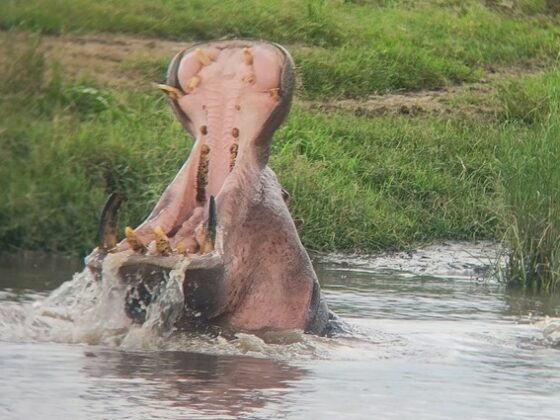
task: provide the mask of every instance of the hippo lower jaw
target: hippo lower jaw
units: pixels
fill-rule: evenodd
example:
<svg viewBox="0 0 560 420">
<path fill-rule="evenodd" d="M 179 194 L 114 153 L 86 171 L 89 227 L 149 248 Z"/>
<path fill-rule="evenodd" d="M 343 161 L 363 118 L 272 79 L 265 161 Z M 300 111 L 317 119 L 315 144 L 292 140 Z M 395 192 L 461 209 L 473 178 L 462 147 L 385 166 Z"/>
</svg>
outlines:
<svg viewBox="0 0 560 420">
<path fill-rule="evenodd" d="M 187 161 L 164 193 L 148 218 L 135 231 L 127 227 L 127 239 L 116 246 L 114 230 L 118 200 L 109 201 L 102 219 L 98 250 L 89 259 L 89 266 L 99 273 L 105 249 L 120 255 L 118 273 L 120 280 L 131 287 L 126 308 L 129 316 L 141 322 L 143 314 L 135 303 L 149 304 L 153 287 L 164 279 L 172 268 L 184 262 L 185 323 L 189 323 L 189 314 L 195 314 L 199 320 L 236 330 L 253 331 L 267 329 L 301 329 L 321 335 L 328 321 L 328 310 L 320 295 L 319 285 L 308 256 L 301 243 L 285 202 L 283 192 L 273 172 L 267 165 L 272 135 L 289 112 L 294 84 L 294 64 L 288 53 L 278 45 L 261 42 L 228 41 L 204 44 L 177 54 L 169 67 L 167 83 L 159 87 L 167 93 L 176 117 L 195 139 L 195 144 Z"/>
</svg>

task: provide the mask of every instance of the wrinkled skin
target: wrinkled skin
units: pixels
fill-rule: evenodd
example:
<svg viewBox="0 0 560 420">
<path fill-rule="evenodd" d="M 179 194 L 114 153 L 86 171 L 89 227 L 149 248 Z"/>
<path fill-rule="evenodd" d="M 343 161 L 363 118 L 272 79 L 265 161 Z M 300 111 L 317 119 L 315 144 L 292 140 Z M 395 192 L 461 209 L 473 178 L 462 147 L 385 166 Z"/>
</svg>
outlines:
<svg viewBox="0 0 560 420">
<path fill-rule="evenodd" d="M 131 287 L 126 306 L 129 316 L 141 322 L 144 314 L 141 308 L 150 303 L 155 285 L 164 280 L 171 269 L 181 264 L 186 273 L 184 283 L 185 313 L 180 322 L 184 328 L 196 328 L 205 325 L 232 331 L 252 331 L 298 329 L 321 335 L 329 331 L 329 313 L 309 258 L 301 243 L 286 204 L 286 195 L 273 172 L 267 165 L 272 135 L 288 114 L 294 85 L 294 64 L 288 53 L 278 45 L 261 42 L 224 41 L 199 45 L 176 55 L 169 68 L 167 83 L 161 87 L 167 93 L 175 115 L 195 140 L 189 159 L 163 194 L 150 216 L 134 231 L 133 240 L 124 241 L 113 248 L 116 204 L 109 200 L 102 218 L 99 246 L 88 259 L 88 264 L 99 276 L 105 258 L 118 258 L 120 280 Z M 170 250 L 154 247 L 154 230 L 159 227 L 167 235 Z M 134 240 L 148 247 L 134 251 Z M 215 212 L 210 203 L 215 199 Z"/>
</svg>

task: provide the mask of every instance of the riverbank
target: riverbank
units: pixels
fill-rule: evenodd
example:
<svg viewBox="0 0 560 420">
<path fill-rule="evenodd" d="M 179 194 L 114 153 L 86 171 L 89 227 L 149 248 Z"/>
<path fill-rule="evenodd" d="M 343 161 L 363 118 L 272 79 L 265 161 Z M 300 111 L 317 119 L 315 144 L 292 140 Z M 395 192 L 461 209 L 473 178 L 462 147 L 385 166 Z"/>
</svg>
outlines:
<svg viewBox="0 0 560 420">
<path fill-rule="evenodd" d="M 0 6 L 0 27 L 11 30 L 1 34 L 0 83 L 0 250 L 37 249 L 84 254 L 93 246 L 98 213 L 108 193 L 118 188 L 128 197 L 121 216 L 121 225 L 136 225 L 143 219 L 187 156 L 192 144 L 172 116 L 164 99 L 152 89 L 151 82 L 163 80 L 166 61 L 190 41 L 225 35 L 264 37 L 286 43 L 296 60 L 300 77 L 297 99 L 287 124 L 276 134 L 270 163 L 293 198 L 291 212 L 305 221 L 299 233 L 308 249 L 376 251 L 406 249 L 441 239 L 503 239 L 520 251 L 521 273 L 532 263 L 540 274 L 544 264 L 556 264 L 557 197 L 558 121 L 560 74 L 556 66 L 560 33 L 557 15 L 518 1 L 510 11 L 472 1 L 458 6 L 451 2 L 389 2 L 377 6 L 328 2 L 311 2 L 285 10 L 273 2 L 261 2 L 245 15 L 215 6 L 215 14 L 203 15 L 196 9 L 169 14 L 172 18 L 155 21 L 149 16 L 167 13 L 168 5 L 127 9 L 125 4 L 103 1 L 94 3 L 68 3 L 74 13 L 56 15 L 53 2 L 43 2 L 40 15 L 32 2 L 5 2 Z M 267 13 L 277 16 L 280 26 L 255 24 L 249 33 L 241 30 Z M 95 16 L 110 6 L 114 12 L 110 27 Z M 226 26 L 215 24 L 221 12 L 232 14 Z M 90 34 L 99 31 L 139 33 L 145 37 L 116 34 Z M 553 257 L 546 260 L 530 257 L 537 249 Z M 21 29 L 59 35 L 35 35 Z M 188 13 L 191 24 L 180 25 Z M 221 28 L 222 34 L 211 33 L 210 28 Z"/>
</svg>

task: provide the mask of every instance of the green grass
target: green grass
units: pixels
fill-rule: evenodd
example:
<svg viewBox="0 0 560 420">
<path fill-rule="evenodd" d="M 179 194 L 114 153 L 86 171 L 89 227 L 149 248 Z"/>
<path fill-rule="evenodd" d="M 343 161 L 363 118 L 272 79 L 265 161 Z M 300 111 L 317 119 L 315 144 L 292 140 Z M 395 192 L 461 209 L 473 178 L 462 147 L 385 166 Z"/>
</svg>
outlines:
<svg viewBox="0 0 560 420">
<path fill-rule="evenodd" d="M 287 126 L 277 134 L 272 163 L 285 187 L 294 195 L 294 214 L 307 221 L 301 235 L 306 244 L 319 249 L 353 249 L 372 250 L 409 248 L 414 244 L 441 238 L 469 239 L 494 237 L 498 223 L 493 207 L 497 169 L 493 164 L 494 137 L 498 131 L 483 129 L 476 123 L 464 123 L 433 118 L 418 119 L 402 117 L 371 119 L 342 114 L 328 116 L 296 109 Z M 476 141 L 468 141 L 474 134 Z"/>
<path fill-rule="evenodd" d="M 506 227 L 508 227 L 505 237 L 510 253 L 506 271 L 506 277 L 512 286 L 528 289 L 556 292 L 560 291 L 560 100 L 560 71 L 557 70 L 546 74 L 522 78 L 503 87 L 502 98 L 504 105 L 504 114 L 519 135 L 504 140 L 499 150 L 499 156 L 502 167 Z"/>
<path fill-rule="evenodd" d="M 133 0 L 33 0 L 5 0 L 0 3 L 0 29 L 20 28 L 52 34 L 71 32 L 118 32 L 185 40 L 202 40 L 229 37 L 263 38 L 291 45 L 303 83 L 302 96 L 318 99 L 329 97 L 363 97 L 375 92 L 440 88 L 454 83 L 479 80 L 485 69 L 509 65 L 521 66 L 531 62 L 551 62 L 557 58 L 560 39 L 560 17 L 545 14 L 547 8 L 537 1 L 513 2 L 511 8 L 490 7 L 492 2 L 474 1 L 374 1 L 370 2 L 329 0 L 287 1 L 261 0 L 226 2 L 214 0 L 169 1 Z M 151 68 L 162 68 L 162 62 L 154 61 Z"/>
<path fill-rule="evenodd" d="M 541 74 L 519 77 L 500 86 L 500 99 L 503 105 L 503 111 L 501 116 L 504 121 L 512 121 L 535 125 L 548 125 L 558 119 L 560 108 L 560 70 L 554 70 Z"/>
<path fill-rule="evenodd" d="M 364 250 L 399 249 L 438 238 L 473 238 L 494 237 L 498 223 L 492 207 L 496 175 L 493 155 L 495 130 L 488 130 L 473 122 L 448 121 L 436 118 L 418 119 L 399 117 L 376 119 L 359 118 L 348 114 L 325 115 L 296 107 L 288 122 L 276 135 L 271 163 L 282 183 L 294 196 L 293 215 L 305 219 L 301 237 L 308 247 L 316 249 L 360 249 Z M 16 49 L 29 60 L 8 60 L 23 67 L 32 62 L 32 70 L 1 72 L 0 86 L 6 93 L 1 97 L 0 168 L 0 249 L 39 249 L 84 252 L 92 247 L 98 213 L 106 196 L 115 189 L 123 191 L 128 198 L 122 217 L 123 224 L 139 224 L 187 156 L 191 145 L 161 96 L 143 91 L 110 91 L 87 82 L 67 83 L 56 73 L 41 87 L 19 92 L 9 78 L 44 80 L 44 63 L 33 42 L 27 49 Z"/>
</svg>

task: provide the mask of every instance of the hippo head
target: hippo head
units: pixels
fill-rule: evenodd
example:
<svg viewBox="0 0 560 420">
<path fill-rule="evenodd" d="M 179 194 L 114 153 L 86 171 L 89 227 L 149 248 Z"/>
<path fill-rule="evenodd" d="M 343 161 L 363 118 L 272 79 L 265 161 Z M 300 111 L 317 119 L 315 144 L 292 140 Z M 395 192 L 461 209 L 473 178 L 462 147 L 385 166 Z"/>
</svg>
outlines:
<svg viewBox="0 0 560 420">
<path fill-rule="evenodd" d="M 119 196 L 110 197 L 102 215 L 98 247 L 88 259 L 88 265 L 100 276 L 106 258 L 118 258 L 118 278 L 130 289 L 125 306 L 130 317 L 141 322 L 145 305 L 150 303 L 155 285 L 165 280 L 171 270 L 182 267 L 183 273 L 184 315 L 180 321 L 188 326 L 203 323 L 235 331 L 256 331 L 274 329 L 301 329 L 322 335 L 328 322 L 328 310 L 321 298 L 318 282 L 309 258 L 301 243 L 286 204 L 288 195 L 280 186 L 274 173 L 267 165 L 272 135 L 289 113 L 294 85 L 294 64 L 288 52 L 278 45 L 264 42 L 225 41 L 202 44 L 177 54 L 171 62 L 166 83 L 158 86 L 167 94 L 175 115 L 195 141 L 189 158 L 163 194 L 147 219 L 135 229 L 127 228 L 125 240 L 116 245 L 115 224 Z"/>
</svg>

